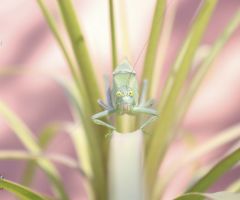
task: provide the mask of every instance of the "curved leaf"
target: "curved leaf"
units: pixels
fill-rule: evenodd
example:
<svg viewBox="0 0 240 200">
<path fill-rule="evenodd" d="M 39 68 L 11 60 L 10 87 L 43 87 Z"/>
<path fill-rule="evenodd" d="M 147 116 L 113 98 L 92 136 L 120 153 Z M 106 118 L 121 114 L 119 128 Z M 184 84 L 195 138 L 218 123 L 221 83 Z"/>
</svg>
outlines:
<svg viewBox="0 0 240 200">
<path fill-rule="evenodd" d="M 217 2 L 216 0 L 205 0 L 201 9 L 191 29 L 175 63 L 171 71 L 177 71 L 173 77 L 169 77 L 167 84 L 163 93 L 162 99 L 158 106 L 158 110 L 159 110 L 161 114 L 161 118 L 154 128 L 154 132 L 151 137 L 147 145 L 148 149 L 146 156 L 146 160 L 147 184 L 150 191 L 149 192 L 150 194 L 156 180 L 158 170 L 161 163 L 165 154 L 167 146 L 171 137 L 172 124 L 175 118 L 175 113 L 174 111 L 178 97 L 184 84 L 190 68 L 192 60 L 202 38 L 204 32 L 207 26 L 214 9 Z"/>
<path fill-rule="evenodd" d="M 207 190 L 213 184 L 225 173 L 229 170 L 236 164 L 240 161 L 240 148 L 239 148 L 233 152 L 220 161 L 205 175 L 199 180 L 189 189 L 188 188 L 188 192 L 203 192 Z"/>
<path fill-rule="evenodd" d="M 50 200 L 50 198 L 39 194 L 38 193 L 33 191 L 28 188 L 18 184 L 11 181 L 0 178 L 0 188 L 4 189 L 16 195 L 17 197 L 22 198 L 26 200 Z"/>
<path fill-rule="evenodd" d="M 216 193 L 188 193 L 174 199 L 177 200 L 196 200 L 205 198 L 209 200 L 239 200 L 240 198 L 240 193 L 221 192 Z"/>
<path fill-rule="evenodd" d="M 8 124 L 10 128 L 14 130 L 14 132 L 19 139 L 29 151 L 33 154 L 41 154 L 41 149 L 39 145 L 37 143 L 33 134 L 32 133 L 24 123 L 11 111 L 4 103 L 0 101 L 0 113 L 4 118 L 4 119 Z M 60 176 L 53 164 L 46 159 L 42 159 L 42 160 L 37 161 L 38 165 L 42 168 L 47 175 L 58 195 L 60 199 L 65 200 L 69 199 L 68 198 L 64 190 L 64 187 L 61 181 Z"/>
</svg>

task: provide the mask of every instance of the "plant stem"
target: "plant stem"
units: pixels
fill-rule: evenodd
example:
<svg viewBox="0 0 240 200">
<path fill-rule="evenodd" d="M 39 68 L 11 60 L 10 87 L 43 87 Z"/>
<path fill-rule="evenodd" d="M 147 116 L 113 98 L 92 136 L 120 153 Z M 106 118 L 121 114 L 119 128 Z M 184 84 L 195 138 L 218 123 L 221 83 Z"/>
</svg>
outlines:
<svg viewBox="0 0 240 200">
<path fill-rule="evenodd" d="M 181 106 L 177 109 L 178 116 L 176 122 L 177 123 L 179 123 L 186 113 L 191 103 L 193 98 L 202 82 L 212 65 L 211 64 L 222 49 L 233 33 L 239 26 L 240 24 L 240 12 L 237 12 L 237 13 L 233 18 L 222 34 L 220 36 L 211 49 L 209 54 L 200 67 L 191 84 L 187 91 L 186 95 L 184 95 L 184 97 L 181 102 Z"/>
<path fill-rule="evenodd" d="M 160 37 L 160 33 L 162 29 L 163 20 L 163 16 L 165 8 L 166 2 L 165 0 L 157 0 L 155 8 L 155 10 L 152 22 L 151 30 L 148 42 L 149 42 L 147 49 L 147 50 L 144 63 L 143 76 L 141 80 L 146 79 L 149 81 L 149 87 L 150 89 L 153 83 L 152 82 L 153 71 L 155 63 L 157 52 L 158 42 Z"/>
<path fill-rule="evenodd" d="M 150 97 L 155 97 L 153 98 L 158 99 L 159 87 L 159 81 L 162 77 L 162 73 L 165 56 L 166 56 L 167 52 L 166 50 L 170 44 L 169 42 L 173 27 L 176 13 L 178 7 L 179 1 L 177 1 L 172 3 L 171 8 L 170 6 L 165 9 L 167 9 L 166 12 L 164 19 L 161 36 L 160 37 L 159 46 L 157 51 L 157 55 L 156 62 L 155 66 L 153 70 L 153 73 L 150 90 Z"/>
<path fill-rule="evenodd" d="M 166 103 L 163 107 L 157 107 L 160 111 L 161 115 L 161 119 L 158 124 L 156 124 L 155 130 L 150 139 L 148 144 L 148 148 L 146 164 L 147 182 L 150 191 L 153 189 L 156 179 L 159 166 L 162 161 L 166 151 L 168 143 L 172 137 L 171 129 L 172 123 L 175 118 L 175 113 L 173 112 L 175 108 L 177 99 L 188 74 L 189 70 L 191 66 L 191 62 L 195 52 L 201 40 L 203 34 L 217 1 L 215 0 L 206 0 L 196 19 L 179 55 L 173 69 L 177 69 L 175 77 L 169 94 Z M 158 150 L 156 153 L 156 148 Z"/>
<path fill-rule="evenodd" d="M 90 103 L 92 108 L 94 108 L 95 111 L 100 109 L 99 108 L 96 102 L 96 101 L 100 96 L 99 88 L 92 64 L 90 58 L 83 34 L 82 33 L 73 5 L 71 0 L 58 0 L 58 4 L 60 8 L 65 25 L 69 35 L 74 53 L 79 66 L 79 70 L 81 71 L 83 81 L 82 82 L 82 83 L 86 89 L 86 91 L 88 95 L 88 99 Z"/>
<path fill-rule="evenodd" d="M 116 39 L 115 24 L 114 9 L 113 0 L 109 0 L 109 8 L 110 20 L 111 36 L 111 42 L 112 58 L 112 67 L 114 70 L 117 65 L 118 61 L 117 54 Z"/>
<path fill-rule="evenodd" d="M 110 143 L 109 174 L 109 194 L 108 198 L 111 200 L 134 200 L 132 199 L 140 200 L 144 200 L 144 186 L 143 182 L 144 178 L 143 161 L 143 151 L 144 153 L 143 144 L 143 134 L 139 129 L 138 131 L 130 133 L 121 134 L 116 132 L 113 133 Z"/>
</svg>

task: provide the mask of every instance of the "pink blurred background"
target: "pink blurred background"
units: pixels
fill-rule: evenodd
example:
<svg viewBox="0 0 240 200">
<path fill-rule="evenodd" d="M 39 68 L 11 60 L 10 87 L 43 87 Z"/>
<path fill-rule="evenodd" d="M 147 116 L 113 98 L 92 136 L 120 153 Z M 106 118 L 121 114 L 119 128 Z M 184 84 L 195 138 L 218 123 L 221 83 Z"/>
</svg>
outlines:
<svg viewBox="0 0 240 200">
<path fill-rule="evenodd" d="M 45 21 L 35 1 L 21 0 L 16 1 L 10 0 L 1 3 L 0 10 L 0 72 L 12 68 L 20 71 L 31 72 L 8 76 L 0 76 L 0 97 L 30 128 L 36 135 L 47 125 L 54 121 L 72 121 L 67 100 L 61 88 L 48 76 L 39 72 L 50 72 L 60 76 L 65 75 L 68 70 L 62 54 Z M 238 123 L 240 119 L 240 42 L 240 29 L 238 29 L 215 61 L 213 67 L 196 96 L 184 123 L 184 128 L 195 134 L 200 142 L 204 142 L 207 138 L 226 128 Z M 108 1 L 88 0 L 80 0 L 75 2 L 78 15 L 88 44 L 92 59 L 98 73 L 110 74 L 111 56 L 108 14 Z M 130 44 L 130 55 L 129 60 L 133 63 L 136 59 L 143 46 L 149 31 L 155 0 L 134 0 L 126 2 L 126 17 L 128 21 L 128 25 Z M 186 34 L 190 22 L 199 3 L 199 0 L 181 0 L 172 36 L 167 52 L 164 68 L 165 73 L 172 63 Z M 202 44 L 212 44 L 222 31 L 229 21 L 240 7 L 240 0 L 220 0 L 203 40 Z M 68 192 L 72 200 L 86 199 L 80 175 L 62 166 L 58 166 Z M 0 149 L 23 149 L 23 147 L 2 119 L 0 117 Z M 24 162 L 14 161 L 0 161 L 0 174 L 11 180 L 20 181 L 21 173 L 25 166 Z M 61 133 L 52 143 L 47 151 L 61 153 L 76 157 L 70 140 L 65 134 Z M 40 170 L 32 186 L 40 192 L 51 194 L 46 178 Z M 62 22 L 55 1 L 48 1 L 48 5 L 58 21 L 60 30 L 65 35 Z M 118 42 L 121 59 L 125 56 L 121 41 L 122 35 L 117 28 Z M 177 179 L 173 187 L 178 188 L 165 198 L 169 199 L 183 187 Z M 15 199 L 5 191 L 0 191 L 0 199 L 8 200 Z M 228 182 L 221 180 L 217 187 L 213 187 L 213 191 L 221 189 Z M 135 70 L 141 71 L 142 58 Z M 235 172 L 235 178 L 240 178 L 240 174 Z M 98 80 L 102 83 L 100 74 Z M 116 8 L 120 3 L 116 1 Z M 214 154 L 221 155 L 221 151 Z M 174 160 L 174 151 L 171 155 Z M 180 148 L 177 144 L 175 149 Z M 205 161 L 211 160 L 212 156 Z"/>
</svg>

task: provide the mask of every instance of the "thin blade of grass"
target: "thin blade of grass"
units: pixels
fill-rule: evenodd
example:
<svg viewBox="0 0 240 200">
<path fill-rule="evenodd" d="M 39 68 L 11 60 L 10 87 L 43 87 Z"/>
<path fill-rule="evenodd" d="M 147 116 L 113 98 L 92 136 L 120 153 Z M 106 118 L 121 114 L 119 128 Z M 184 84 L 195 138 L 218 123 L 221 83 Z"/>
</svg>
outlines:
<svg viewBox="0 0 240 200">
<path fill-rule="evenodd" d="M 158 42 L 160 37 L 160 33 L 161 33 L 164 15 L 164 13 L 166 5 L 166 1 L 164 0 L 157 0 L 156 4 L 153 18 L 152 22 L 150 35 L 149 37 L 147 49 L 145 59 L 144 61 L 143 76 L 141 80 L 146 79 L 149 81 L 149 87 L 150 89 L 153 83 L 152 81 L 153 71 L 155 64 L 157 52 Z"/>
<path fill-rule="evenodd" d="M 193 80 L 187 93 L 184 97 L 179 108 L 177 112 L 178 116 L 176 121 L 179 122 L 184 116 L 190 105 L 193 98 L 207 73 L 211 67 L 211 65 L 214 60 L 229 39 L 230 37 L 239 26 L 240 24 L 240 12 L 237 12 L 224 31 L 220 36 L 211 49 L 209 54 L 201 66 L 199 66 L 199 69 Z"/>
<path fill-rule="evenodd" d="M 80 164 L 87 175 L 88 179 L 85 183 L 85 187 L 87 191 L 88 197 L 89 200 L 96 200 L 97 198 L 95 192 L 94 194 L 94 189 L 98 188 L 98 184 L 100 184 L 93 180 L 94 172 L 93 173 L 94 168 L 95 167 L 91 166 L 90 153 L 89 151 L 87 139 L 83 129 L 81 125 L 74 124 L 76 125 L 71 125 L 66 127 L 66 129 L 69 134 L 74 146 L 77 156 L 77 162 Z"/>
<path fill-rule="evenodd" d="M 87 175 L 84 171 L 75 160 L 67 156 L 55 154 L 33 154 L 25 151 L 17 150 L 1 150 L 0 153 L 0 160 L 28 160 L 37 161 L 46 160 L 50 160 L 57 163 L 65 166 L 72 169 L 77 170 L 85 177 L 87 177 Z"/>
<path fill-rule="evenodd" d="M 41 132 L 39 137 L 38 139 L 38 143 L 41 149 L 41 151 L 44 151 L 52 140 L 53 139 L 54 139 L 59 129 L 60 128 L 58 124 L 54 123 L 48 126 Z M 32 183 L 33 177 L 34 177 L 37 166 L 36 162 L 34 161 L 29 161 L 26 166 L 22 176 L 22 180 L 21 183 L 26 186 L 28 186 Z"/>
<path fill-rule="evenodd" d="M 199 193 L 195 192 L 197 193 L 188 193 L 174 199 L 175 200 L 193 200 L 205 199 L 207 198 L 209 200 L 236 200 L 240 199 L 240 194 L 227 192 L 208 193 Z"/>
<path fill-rule="evenodd" d="M 69 35 L 74 53 L 79 66 L 79 69 L 82 75 L 82 79 L 83 79 L 82 83 L 88 95 L 88 99 L 92 108 L 96 111 L 100 109 L 99 108 L 96 102 L 96 101 L 100 96 L 99 84 L 97 83 L 97 79 L 90 58 L 83 34 L 82 33 L 78 19 L 71 0 L 59 0 L 58 3 L 64 22 Z"/>
<path fill-rule="evenodd" d="M 78 89 L 77 91 L 79 92 L 78 99 L 78 101 L 84 102 L 86 115 L 89 116 L 94 110 L 90 104 L 89 105 L 89 100 L 85 85 L 83 81 L 82 75 L 75 65 L 74 64 L 70 57 L 69 53 L 67 51 L 66 46 L 58 30 L 57 25 L 55 21 L 44 2 L 44 0 L 37 0 L 38 4 L 53 34 L 63 53 L 67 62 L 71 73 L 75 84 Z"/>
<path fill-rule="evenodd" d="M 210 139 L 202 145 L 199 146 L 194 149 L 192 149 L 190 153 L 185 157 L 175 161 L 173 162 L 177 164 L 174 164 L 169 168 L 168 173 L 166 173 L 164 177 L 159 177 L 157 180 L 155 190 L 153 194 L 155 200 L 156 199 L 160 199 L 163 194 L 165 189 L 166 189 L 168 184 L 173 180 L 175 175 L 184 167 L 188 165 L 192 165 L 193 161 L 198 161 L 202 156 L 206 155 L 216 149 L 223 146 L 230 142 L 231 142 L 240 138 L 240 125 L 235 126 L 223 131 L 223 132 L 219 133 L 211 139 Z"/>
<path fill-rule="evenodd" d="M 4 189 L 12 193 L 17 196 L 17 197 L 22 198 L 26 200 L 49 200 L 52 198 L 44 196 L 30 189 L 18 184 L 8 180 L 1 178 L 0 179 L 0 188 Z"/>
<path fill-rule="evenodd" d="M 172 5 L 167 7 L 166 13 L 164 19 L 162 30 L 162 32 L 160 36 L 159 46 L 157 52 L 156 64 L 153 70 L 153 74 L 151 83 L 150 88 L 150 97 L 153 97 L 154 99 L 158 99 L 158 96 L 157 96 L 159 89 L 159 81 L 162 76 L 161 76 L 163 68 L 164 60 L 165 57 L 167 52 L 166 50 L 168 47 L 174 23 L 176 12 L 180 1 L 175 1 L 177 2 L 172 3 Z"/>
<path fill-rule="evenodd" d="M 150 190 L 153 189 L 154 182 L 156 181 L 157 173 L 161 162 L 164 156 L 168 143 L 172 136 L 170 131 L 175 115 L 174 111 L 177 98 L 181 90 L 186 78 L 191 65 L 191 62 L 194 56 L 194 54 L 200 42 L 206 27 L 212 14 L 217 1 L 215 0 L 206 0 L 203 5 L 192 27 L 184 45 L 179 55 L 175 64 L 174 69 L 176 68 L 177 70 L 175 78 L 166 102 L 166 105 L 162 107 L 158 107 L 161 116 L 159 121 L 154 128 L 154 132 L 151 137 L 148 143 L 148 151 L 146 157 L 146 164 L 147 182 Z"/>
<path fill-rule="evenodd" d="M 118 62 L 118 58 L 116 42 L 116 38 L 115 23 L 114 9 L 113 0 L 109 0 L 109 15 L 110 21 L 111 37 L 111 42 L 112 58 L 112 69 L 116 69 L 114 68 L 116 67 Z"/>
<path fill-rule="evenodd" d="M 79 78 L 79 72 L 77 68 L 74 64 L 67 50 L 63 40 L 61 36 L 59 31 L 58 30 L 57 25 L 54 18 L 53 17 L 49 11 L 47 7 L 44 2 L 44 0 L 37 0 L 37 2 L 48 24 L 50 29 L 51 29 L 52 33 L 54 36 L 59 46 L 60 47 L 67 62 L 74 79 L 77 83 L 77 81 Z"/>
<path fill-rule="evenodd" d="M 39 154 L 41 153 L 41 149 L 37 143 L 35 138 L 34 137 L 34 136 L 25 124 L 2 102 L 0 100 L 0 113 L 3 117 L 5 121 L 9 124 L 9 127 L 13 130 L 15 134 L 23 144 L 31 153 L 35 154 Z M 53 188 L 56 192 L 58 196 L 59 199 L 63 200 L 67 200 L 68 198 L 61 181 L 58 172 L 55 167 L 51 163 L 46 160 L 41 160 L 43 161 L 38 161 L 38 164 L 42 167 L 44 171 L 47 175 L 52 184 Z"/>
<path fill-rule="evenodd" d="M 92 175 L 92 181 L 95 193 L 99 200 L 101 199 L 105 200 L 106 190 L 105 169 L 104 162 L 103 151 L 101 147 L 100 142 L 98 139 L 101 135 L 97 135 L 101 133 L 104 139 L 104 133 L 96 131 L 93 126 L 93 122 L 90 121 L 90 117 L 86 117 L 83 112 L 83 108 L 87 106 L 82 103 L 78 101 L 78 96 L 79 94 L 75 85 L 69 84 L 64 81 L 60 80 L 60 84 L 63 86 L 64 90 L 72 103 L 74 111 L 73 114 L 77 114 L 76 124 L 81 128 L 77 131 L 82 130 L 74 135 L 78 138 L 73 138 L 76 140 L 73 140 L 74 144 L 76 147 L 77 155 L 79 155 L 78 152 L 81 151 L 81 148 L 85 149 L 85 146 L 87 146 L 87 151 L 83 151 L 82 153 L 87 152 L 85 156 L 87 162 L 91 162 L 86 165 L 88 166 L 86 170 L 88 172 Z M 81 141 L 83 145 L 84 143 L 84 146 L 75 145 L 77 143 L 78 145 Z M 82 138 L 83 140 L 85 142 L 82 142 Z"/>
<path fill-rule="evenodd" d="M 206 174 L 192 186 L 186 191 L 188 192 L 203 192 L 205 191 L 211 186 L 222 176 L 236 164 L 240 161 L 240 148 L 228 155 L 220 161 Z"/>
</svg>

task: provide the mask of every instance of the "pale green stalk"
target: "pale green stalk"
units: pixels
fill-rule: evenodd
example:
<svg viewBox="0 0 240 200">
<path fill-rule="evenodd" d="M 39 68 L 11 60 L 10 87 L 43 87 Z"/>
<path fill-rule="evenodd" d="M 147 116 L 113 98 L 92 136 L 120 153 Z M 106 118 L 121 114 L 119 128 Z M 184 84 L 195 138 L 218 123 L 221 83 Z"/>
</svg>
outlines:
<svg viewBox="0 0 240 200">
<path fill-rule="evenodd" d="M 115 24 L 114 9 L 113 0 L 109 0 L 109 15 L 110 21 L 111 37 L 111 42 L 112 58 L 112 69 L 115 69 L 118 63 L 117 52 L 116 37 Z"/>
<path fill-rule="evenodd" d="M 91 166 L 90 153 L 89 151 L 87 139 L 82 126 L 83 125 L 77 124 L 75 126 L 71 125 L 67 127 L 66 128 L 69 133 L 71 139 L 73 143 L 77 156 L 77 160 L 78 164 L 82 166 L 82 168 L 89 178 L 85 183 L 84 181 L 85 188 L 87 192 L 88 198 L 89 200 L 93 200 L 95 199 L 97 200 L 96 194 L 94 192 L 94 188 L 97 187 L 93 185 L 97 184 L 92 181 L 94 181 L 93 177 L 94 173 L 93 170 L 93 166 Z M 97 183 L 100 184 L 102 183 Z"/>
<path fill-rule="evenodd" d="M 89 108 L 94 108 L 95 111 L 99 110 L 99 108 L 96 102 L 96 100 L 100 97 L 99 86 L 97 82 L 97 79 L 91 62 L 89 53 L 87 47 L 85 43 L 85 40 L 81 30 L 80 25 L 78 21 L 77 16 L 75 11 L 71 0 L 58 0 L 58 4 L 60 8 L 63 19 L 70 38 L 73 50 L 81 72 L 83 81 L 82 82 L 84 88 L 86 88 L 86 92 L 88 95 L 88 100 L 90 104 Z"/>
<path fill-rule="evenodd" d="M 152 81 L 153 71 L 155 64 L 157 52 L 158 43 L 160 36 L 160 35 L 162 28 L 164 13 L 166 5 L 166 1 L 164 0 L 157 0 L 156 4 L 153 18 L 151 28 L 150 37 L 149 35 L 148 45 L 144 62 L 143 75 L 144 76 L 140 79 L 142 80 L 147 79 L 149 82 L 149 88 L 151 88 L 153 83 Z M 149 95 L 149 91 L 150 91 L 149 89 L 148 93 Z"/>
<path fill-rule="evenodd" d="M 168 49 L 168 45 L 170 45 L 170 39 L 174 23 L 176 13 L 179 2 L 178 0 L 171 5 L 167 7 L 166 13 L 164 19 L 162 30 L 162 32 L 160 36 L 159 45 L 157 52 L 156 64 L 155 65 L 154 70 L 153 68 L 152 84 L 150 88 L 150 97 L 152 97 L 156 99 L 158 99 L 159 87 L 159 79 L 161 78 L 163 67 L 165 57 L 167 53 L 166 49 Z"/>
<path fill-rule="evenodd" d="M 224 192 L 210 193 L 205 193 L 195 192 L 184 194 L 181 196 L 174 199 L 175 200 L 199 200 L 203 199 L 214 200 L 236 200 L 240 199 L 240 194 L 228 192 L 226 191 L 222 191 Z"/>
<path fill-rule="evenodd" d="M 56 135 L 59 128 L 59 125 L 58 125 L 54 123 L 50 125 L 40 133 L 40 135 L 38 139 L 38 143 L 41 148 L 41 151 L 44 151 L 52 140 L 53 139 L 54 139 Z M 22 176 L 22 180 L 21 183 L 26 186 L 29 186 L 31 183 L 33 179 L 35 172 L 37 168 L 37 165 L 35 161 L 29 161 L 26 165 L 25 169 Z"/>
<path fill-rule="evenodd" d="M 112 136 L 110 141 L 109 158 L 108 174 L 109 180 L 109 192 L 108 199 L 113 200 L 122 200 L 126 199 L 137 200 L 145 200 L 144 182 L 143 184 L 144 177 L 143 162 L 143 154 L 144 150 L 143 141 L 143 134 L 139 129 L 138 131 L 129 133 L 122 134 L 120 133 L 114 132 Z"/>
<path fill-rule="evenodd" d="M 178 116 L 176 120 L 179 124 L 187 110 L 193 97 L 201 83 L 206 74 L 211 66 L 211 64 L 216 56 L 224 46 L 230 37 L 239 25 L 240 21 L 240 12 L 238 12 L 233 18 L 230 23 L 226 28 L 224 32 L 220 36 L 218 40 L 216 41 L 209 54 L 201 66 L 199 66 L 199 70 L 197 74 L 194 78 L 190 88 L 182 101 L 181 105 L 178 107 L 180 108 L 175 111 Z M 239 125 L 227 131 L 216 138 L 214 138 L 205 144 L 206 145 L 201 146 L 195 150 L 185 159 L 180 159 L 182 160 L 176 163 L 185 163 L 196 159 L 200 156 L 205 154 L 218 147 L 226 143 L 239 136 L 240 131 L 239 130 Z M 162 179 L 159 179 L 159 183 L 157 185 L 156 189 L 158 194 L 156 195 L 158 199 L 164 184 L 165 187 L 168 184 L 163 180 L 169 180 L 173 177 L 176 170 L 171 169 L 170 177 L 166 176 Z M 180 167 L 178 164 L 175 168 Z"/>
<path fill-rule="evenodd" d="M 92 121 L 88 118 L 84 116 L 83 110 L 85 106 L 83 103 L 78 101 L 78 97 L 79 93 L 75 90 L 78 89 L 72 85 L 70 86 L 65 83 L 63 83 L 64 88 L 65 87 L 69 97 L 73 104 L 75 109 L 77 112 L 81 124 L 80 125 L 79 130 L 85 130 L 81 133 L 86 135 L 82 136 L 78 135 L 78 139 L 87 139 L 87 148 L 88 148 L 86 157 L 90 156 L 91 157 L 86 159 L 90 159 L 91 167 L 91 172 L 93 173 L 92 180 L 93 185 L 95 192 L 96 197 L 100 200 L 105 199 L 106 191 L 105 169 L 104 163 L 103 150 L 100 145 L 100 141 L 98 139 L 101 135 L 104 139 L 104 133 L 95 131 L 95 127 L 93 126 Z M 77 147 L 81 149 L 81 146 Z M 76 123 L 79 125 L 79 122 Z M 102 135 L 98 134 L 102 133 Z M 84 143 L 84 141 L 81 142 Z"/>
<path fill-rule="evenodd" d="M 84 81 L 82 77 L 82 76 L 78 70 L 74 65 L 72 61 L 69 56 L 62 38 L 61 37 L 54 19 L 53 18 L 48 10 L 46 6 L 43 2 L 43 0 L 38 0 L 38 3 L 45 17 L 48 24 L 52 31 L 52 32 L 58 43 L 63 52 L 67 62 L 68 62 L 69 67 L 73 77 L 73 79 L 78 90 L 79 95 L 78 96 L 78 101 L 85 102 L 82 104 L 86 105 L 81 109 L 84 109 L 84 117 L 88 119 L 95 110 L 93 106 L 89 106 L 91 105 L 89 101 L 88 95 L 87 88 L 84 87 Z M 93 105 L 97 104 L 96 103 L 96 101 L 95 101 Z M 84 47 L 83 50 L 84 52 Z"/>
<path fill-rule="evenodd" d="M 176 121 L 178 122 L 182 119 L 189 107 L 193 98 L 205 77 L 212 65 L 211 65 L 214 60 L 229 39 L 230 37 L 239 26 L 240 24 L 240 10 L 233 18 L 229 24 L 211 49 L 208 56 L 207 57 L 199 68 L 199 69 L 192 82 L 190 86 L 179 107 L 176 112 L 178 115 L 178 117 Z"/>
<path fill-rule="evenodd" d="M 82 77 L 76 66 L 74 64 L 70 57 L 63 40 L 61 37 L 60 33 L 59 33 L 57 25 L 54 19 L 49 11 L 46 6 L 44 2 L 44 0 L 37 0 L 39 6 L 55 38 L 60 47 L 67 62 L 71 73 L 74 81 L 80 93 L 80 98 L 84 100 L 83 101 L 87 102 L 88 100 L 86 91 L 83 84 Z"/>
<path fill-rule="evenodd" d="M 12 193 L 17 196 L 17 197 L 22 198 L 26 200 L 51 200 L 51 198 L 49 197 L 44 196 L 23 186 L 8 180 L 4 179 L 3 180 L 0 176 L 0 188 L 3 189 L 4 189 Z"/>
<path fill-rule="evenodd" d="M 160 113 L 161 117 L 156 124 L 154 131 L 148 144 L 148 150 L 146 159 L 146 163 L 147 183 L 150 190 L 153 189 L 154 183 L 156 179 L 160 163 L 161 163 L 167 148 L 168 142 L 171 139 L 172 135 L 169 131 L 171 130 L 172 123 L 175 117 L 174 109 L 176 105 L 176 101 L 188 74 L 194 54 L 200 42 L 205 29 L 206 28 L 217 1 L 215 0 L 206 0 L 195 21 L 183 47 L 181 51 L 173 68 L 177 70 L 176 75 L 165 105 Z"/>
<path fill-rule="evenodd" d="M 80 166 L 76 161 L 69 157 L 64 155 L 54 154 L 33 154 L 25 151 L 17 150 L 1 150 L 0 153 L 0 160 L 30 160 L 34 161 L 49 160 L 65 166 L 72 169 L 77 170 L 84 176 L 87 176 Z"/>
</svg>

